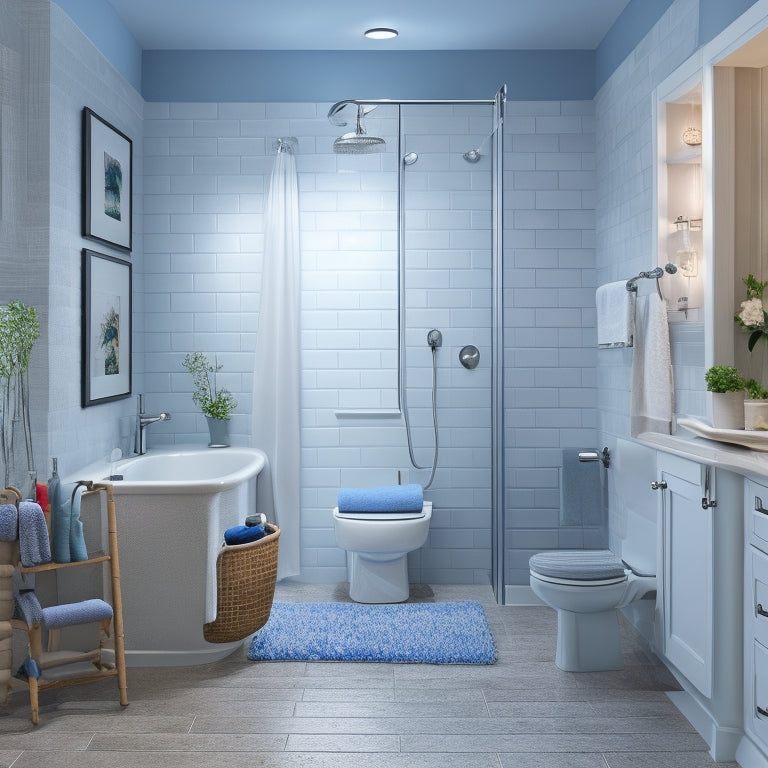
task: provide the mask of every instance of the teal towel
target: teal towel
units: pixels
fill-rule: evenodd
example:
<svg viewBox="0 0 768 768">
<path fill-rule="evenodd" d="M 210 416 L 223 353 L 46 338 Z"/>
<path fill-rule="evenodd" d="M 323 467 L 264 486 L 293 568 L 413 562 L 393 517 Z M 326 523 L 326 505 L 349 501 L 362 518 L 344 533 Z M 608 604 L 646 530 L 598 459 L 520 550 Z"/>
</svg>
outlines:
<svg viewBox="0 0 768 768">
<path fill-rule="evenodd" d="M 560 476 L 560 526 L 600 526 L 605 522 L 603 499 L 602 466 L 600 461 L 582 462 L 577 459 L 580 449 L 575 448 L 562 449 L 562 468 Z"/>
<path fill-rule="evenodd" d="M 416 483 L 405 485 L 397 485 L 367 488 L 343 488 L 339 490 L 337 498 L 339 512 L 389 513 L 396 512 L 415 512 L 423 509 L 423 487 Z"/>
<path fill-rule="evenodd" d="M 57 563 L 71 563 L 70 546 L 71 518 L 71 495 L 74 485 L 66 485 L 56 482 L 49 485 L 49 499 L 51 506 L 53 550 L 53 560 Z"/>
<path fill-rule="evenodd" d="M 71 508 L 70 535 L 70 557 L 72 562 L 76 562 L 83 561 L 88 559 L 88 555 L 84 540 L 83 531 L 83 527 L 80 517 L 81 499 L 86 486 L 82 484 L 78 484 L 72 495 Z"/>
</svg>

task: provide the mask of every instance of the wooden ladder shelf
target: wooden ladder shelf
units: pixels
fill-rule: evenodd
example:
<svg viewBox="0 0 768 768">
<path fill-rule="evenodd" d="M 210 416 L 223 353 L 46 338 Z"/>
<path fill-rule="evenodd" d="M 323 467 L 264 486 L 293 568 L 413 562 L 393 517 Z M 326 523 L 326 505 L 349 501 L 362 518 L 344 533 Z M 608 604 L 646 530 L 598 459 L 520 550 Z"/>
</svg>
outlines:
<svg viewBox="0 0 768 768">
<path fill-rule="evenodd" d="M 128 705 L 124 648 L 124 636 L 117 533 L 116 509 L 112 484 L 89 482 L 84 495 L 94 493 L 105 493 L 108 531 L 108 552 L 82 561 L 63 563 L 52 562 L 34 566 L 24 566 L 19 563 L 17 567 L 22 574 L 37 573 L 104 563 L 109 565 L 111 585 L 111 617 L 100 618 L 99 647 L 89 651 L 71 651 L 58 649 L 60 626 L 48 628 L 48 649 L 42 649 L 42 626 L 39 622 L 29 625 L 25 620 L 12 619 L 12 628 L 27 631 L 30 647 L 29 656 L 36 664 L 40 674 L 39 678 L 29 675 L 26 680 L 13 677 L 12 684 L 26 686 L 29 691 L 32 723 L 38 724 L 39 719 L 38 693 L 43 690 L 91 682 L 108 677 L 117 677 L 120 705 Z M 65 665 L 90 662 L 94 669 L 59 677 L 46 678 L 45 671 Z M 86 603 L 95 601 L 85 601 L 66 606 L 75 618 L 80 607 L 87 608 Z M 105 642 L 109 637 L 112 623 L 114 627 L 114 660 L 111 649 L 105 648 Z M 63 626 L 86 622 L 75 620 Z"/>
</svg>

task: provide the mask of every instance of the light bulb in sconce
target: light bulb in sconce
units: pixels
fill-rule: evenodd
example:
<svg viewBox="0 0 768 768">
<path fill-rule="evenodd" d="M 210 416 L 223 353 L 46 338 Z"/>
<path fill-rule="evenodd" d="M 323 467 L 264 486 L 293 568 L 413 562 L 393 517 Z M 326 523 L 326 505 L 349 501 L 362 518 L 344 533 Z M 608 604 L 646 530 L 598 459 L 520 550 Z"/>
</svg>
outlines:
<svg viewBox="0 0 768 768">
<path fill-rule="evenodd" d="M 675 257 L 680 273 L 685 277 L 696 277 L 698 274 L 698 262 L 697 253 L 694 249 L 687 251 L 681 251 L 677 252 Z"/>
</svg>

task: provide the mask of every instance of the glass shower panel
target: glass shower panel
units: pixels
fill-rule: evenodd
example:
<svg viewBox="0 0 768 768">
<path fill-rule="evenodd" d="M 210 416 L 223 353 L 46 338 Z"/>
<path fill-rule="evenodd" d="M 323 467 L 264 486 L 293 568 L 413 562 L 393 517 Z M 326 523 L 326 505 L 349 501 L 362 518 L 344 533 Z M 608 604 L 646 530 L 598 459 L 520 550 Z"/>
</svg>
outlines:
<svg viewBox="0 0 768 768">
<path fill-rule="evenodd" d="M 434 482 L 425 495 L 435 503 L 428 545 L 411 556 L 412 577 L 424 583 L 485 584 L 491 583 L 492 553 L 492 329 L 493 161 L 490 140 L 493 128 L 493 105 L 424 105 L 400 106 L 402 174 L 402 280 L 405 397 L 410 418 L 414 458 L 423 469 L 410 469 L 410 482 L 427 483 L 435 452 L 432 394 L 432 352 L 426 338 L 431 329 L 442 332 L 442 345 L 436 351 L 436 406 L 440 452 Z M 460 364 L 460 350 L 470 344 L 479 349 L 480 363 L 473 371 Z"/>
</svg>

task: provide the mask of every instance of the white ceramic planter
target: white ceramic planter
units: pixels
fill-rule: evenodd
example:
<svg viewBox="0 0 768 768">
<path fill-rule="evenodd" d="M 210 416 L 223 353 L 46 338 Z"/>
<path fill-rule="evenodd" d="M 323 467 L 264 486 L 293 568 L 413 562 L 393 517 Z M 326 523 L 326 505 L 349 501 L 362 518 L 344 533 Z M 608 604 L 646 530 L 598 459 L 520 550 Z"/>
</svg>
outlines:
<svg viewBox="0 0 768 768">
<path fill-rule="evenodd" d="M 717 429 L 729 429 L 733 430 L 744 429 L 745 424 L 744 391 L 737 392 L 717 393 L 712 393 L 712 406 L 713 426 Z"/>
<path fill-rule="evenodd" d="M 746 430 L 768 430 L 768 400 L 762 399 L 751 400 L 751 399 L 744 400 L 744 417 Z"/>
</svg>

